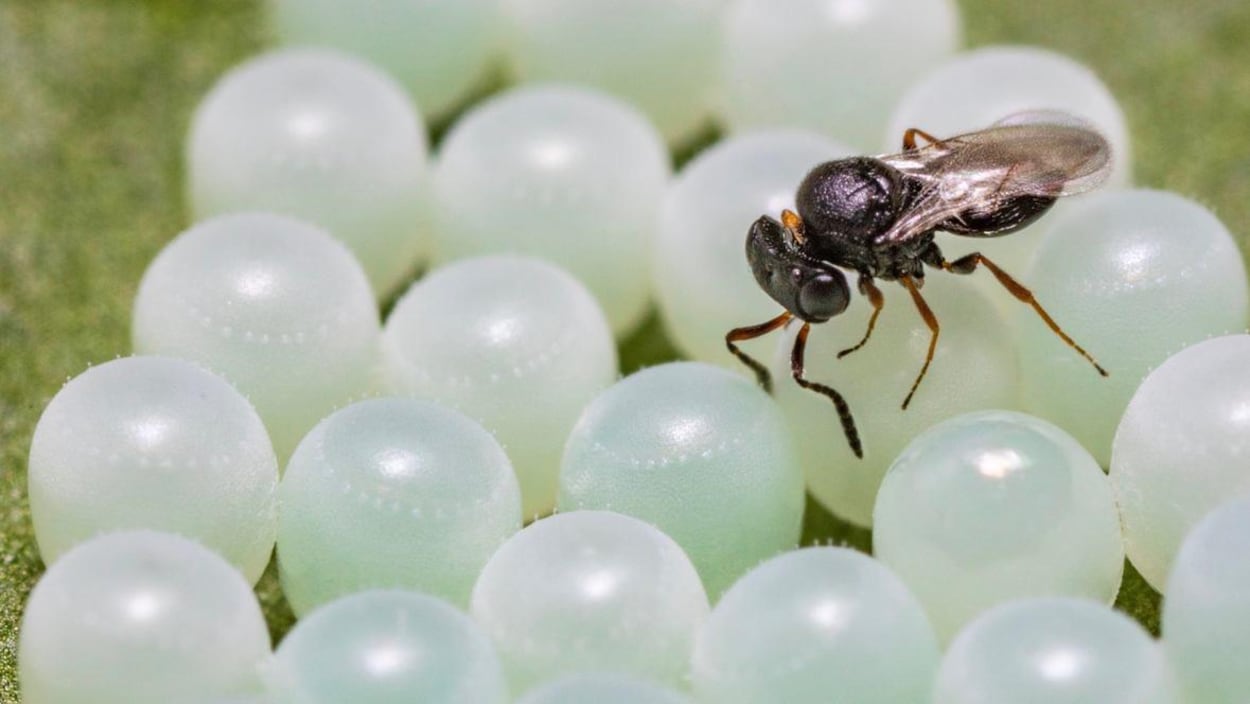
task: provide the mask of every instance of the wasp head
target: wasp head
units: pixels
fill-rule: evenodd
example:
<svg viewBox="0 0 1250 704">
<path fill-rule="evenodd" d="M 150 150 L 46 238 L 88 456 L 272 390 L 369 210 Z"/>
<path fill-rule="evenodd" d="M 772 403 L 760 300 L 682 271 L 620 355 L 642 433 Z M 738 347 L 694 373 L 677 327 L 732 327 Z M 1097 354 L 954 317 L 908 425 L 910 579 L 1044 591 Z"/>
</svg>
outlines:
<svg viewBox="0 0 1250 704">
<path fill-rule="evenodd" d="M 746 243 L 746 254 L 756 281 L 767 294 L 797 317 L 807 322 L 821 323 L 843 312 L 849 303 L 849 289 L 844 274 L 831 264 L 813 259 L 802 253 L 780 222 L 768 216 L 762 216 L 751 226 Z"/>
</svg>

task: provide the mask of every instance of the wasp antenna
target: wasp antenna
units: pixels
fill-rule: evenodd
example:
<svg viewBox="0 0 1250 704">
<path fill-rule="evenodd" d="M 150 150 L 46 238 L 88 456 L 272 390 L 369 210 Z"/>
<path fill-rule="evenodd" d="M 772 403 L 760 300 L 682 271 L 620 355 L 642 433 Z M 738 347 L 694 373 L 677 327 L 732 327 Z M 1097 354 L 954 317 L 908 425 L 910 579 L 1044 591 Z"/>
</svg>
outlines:
<svg viewBox="0 0 1250 704">
<path fill-rule="evenodd" d="M 840 393 L 828 386 L 807 380 L 804 376 L 804 358 L 806 342 L 811 327 L 809 323 L 804 323 L 797 336 L 791 353 L 791 370 L 795 382 L 804 388 L 823 395 L 832 401 L 838 413 L 847 442 L 857 458 L 863 459 L 862 444 L 849 406 Z"/>
</svg>

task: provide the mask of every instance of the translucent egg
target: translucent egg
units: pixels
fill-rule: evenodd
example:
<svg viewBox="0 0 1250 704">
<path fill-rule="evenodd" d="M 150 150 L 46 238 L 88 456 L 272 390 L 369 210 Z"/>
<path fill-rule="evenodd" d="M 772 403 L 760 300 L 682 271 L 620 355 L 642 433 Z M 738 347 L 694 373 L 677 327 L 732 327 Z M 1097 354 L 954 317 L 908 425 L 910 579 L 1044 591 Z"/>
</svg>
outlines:
<svg viewBox="0 0 1250 704">
<path fill-rule="evenodd" d="M 1184 540 L 1168 579 L 1162 614 L 1163 644 L 1180 686 L 1189 701 L 1207 704 L 1232 704 L 1243 701 L 1250 688 L 1250 563 L 1246 558 L 1246 546 L 1250 544 L 1250 497 L 1241 497 L 1220 506 L 1197 523 Z"/>
<path fill-rule="evenodd" d="M 1250 443 L 1250 336 L 1244 334 L 1217 338 L 1196 344 L 1167 359 L 1145 379 L 1130 401 L 1115 437 L 1110 476 L 1120 510 L 1127 556 L 1150 584 L 1163 590 L 1173 560 L 1186 534 L 1206 513 L 1231 496 L 1250 494 L 1250 468 L 1245 461 Z M 1200 279 L 1186 279 L 1194 286 Z"/>
<path fill-rule="evenodd" d="M 226 381 L 185 360 L 157 357 L 134 357 L 109 362 L 86 371 L 66 384 L 46 407 L 34 431 L 28 470 L 28 487 L 36 538 L 45 564 L 51 564 L 74 545 L 101 532 L 123 529 L 156 529 L 186 535 L 219 552 L 254 583 L 270 559 L 276 532 L 277 461 L 262 421 L 248 402 Z"/>
<path fill-rule="evenodd" d="M 695 634 L 708 615 L 708 599 L 693 565 L 674 541 L 655 528 L 637 519 L 607 511 L 577 511 L 558 514 L 535 522 L 508 540 L 488 562 L 473 590 L 471 612 L 495 642 L 515 693 L 569 673 L 606 670 L 628 673 L 678 687 L 686 675 Z"/>
<path fill-rule="evenodd" d="M 502 668 L 489 639 L 468 616 L 439 599 L 420 593 L 397 590 L 371 590 L 342 598 L 321 607 L 299 621 L 278 647 L 266 679 L 274 704 L 375 704 L 411 702 L 426 704 L 502 704 L 508 700 Z"/>
<path fill-rule="evenodd" d="M 376 307 L 363 271 L 347 249 L 318 228 L 282 216 L 254 213 L 221 216 L 193 226 L 168 244 L 146 270 L 135 300 L 132 333 L 136 353 L 169 355 L 197 361 L 224 376 L 249 399 L 263 418 L 280 460 L 288 456 L 300 438 L 333 408 L 376 388 L 380 354 L 380 324 Z"/>
<path fill-rule="evenodd" d="M 794 431 L 809 491 L 826 508 L 854 524 L 869 527 L 878 486 L 890 463 L 914 436 L 937 422 L 965 412 L 987 408 L 1011 408 L 1017 404 L 1018 385 L 1015 356 L 1006 324 L 993 305 L 964 278 L 937 271 L 927 278 L 922 292 L 940 322 L 941 332 L 933 362 L 907 410 L 900 407 L 924 361 L 931 335 L 904 287 L 892 282 L 880 282 L 886 306 L 866 347 L 838 360 L 837 353 L 858 343 L 866 330 L 871 308 L 863 297 L 855 294 L 847 311 L 825 324 L 813 326 L 805 356 L 807 378 L 833 387 L 846 397 L 864 446 L 864 459 L 855 458 L 842 431 L 837 412 L 828 398 L 798 387 L 790 377 L 790 358 L 797 325 L 780 338 L 772 367 L 774 392 Z"/>
<path fill-rule="evenodd" d="M 1103 378 L 1023 305 L 1016 318 L 1021 364 L 1024 409 L 1058 424 L 1082 443 L 1104 467 L 1108 462 L 1116 425 L 1135 389 L 1148 371 L 1185 346 L 1214 335 L 1245 330 L 1250 309 L 1245 271 L 1240 251 L 1226 228 L 1205 208 L 1177 195 L 1161 191 L 1131 190 L 1095 194 L 1055 218 L 1025 275 L 1039 300 L 1064 330 L 1098 359 L 1111 376 Z"/>
<path fill-rule="evenodd" d="M 281 503 L 278 546 L 283 591 L 297 615 L 341 595 L 372 587 L 401 587 L 423 591 L 465 607 L 476 576 L 495 549 L 521 526 L 521 495 L 509 461 L 493 437 L 473 421 L 456 412 L 427 401 L 389 398 L 365 401 L 343 408 L 320 423 L 299 445 L 284 474 L 279 494 Z"/>
<path fill-rule="evenodd" d="M 1110 603 L 1118 593 L 1124 557 L 1119 524 L 1109 482 L 1094 459 L 1071 437 L 1040 419 L 1009 411 L 983 411 L 948 420 L 919 435 L 892 465 L 881 486 L 874 512 L 873 553 L 900 575 L 926 607 L 940 638 L 947 639 L 977 614 L 1000 602 L 1027 596 L 1080 596 Z"/>
<path fill-rule="evenodd" d="M 743 704 L 772 701 L 798 704 L 836 701 L 858 704 L 926 701 L 939 656 L 937 640 L 921 606 L 898 577 L 872 558 L 846 548 L 818 547 L 791 552 L 763 563 L 740 580 L 720 600 L 699 635 L 692 663 L 693 686 L 700 701 L 719 704 Z"/>
<path fill-rule="evenodd" d="M 423 121 L 399 86 L 376 68 L 348 56 L 324 50 L 288 50 L 265 54 L 238 67 L 223 77 L 197 108 L 187 143 L 187 181 L 190 206 L 196 219 L 234 211 L 274 211 L 321 225 L 347 245 L 359 259 L 379 295 L 394 289 L 413 270 L 426 248 L 428 224 L 422 222 L 427 150 Z M 353 15 L 368 15 L 364 9 L 353 9 Z"/>
<path fill-rule="evenodd" d="M 497 252 L 526 253 L 556 262 L 576 276 L 596 295 L 616 333 L 627 332 L 643 319 L 650 293 L 649 262 L 659 206 L 670 172 L 669 157 L 661 137 L 640 113 L 616 99 L 590 90 L 557 86 L 516 88 L 481 104 L 457 122 L 443 142 L 433 178 L 436 201 L 436 258 L 441 261 Z"/>
<path fill-rule="evenodd" d="M 518 700 L 516 704 L 691 704 L 691 700 L 684 695 L 636 677 L 615 673 L 591 673 L 571 675 L 532 690 Z"/>
<path fill-rule="evenodd" d="M 26 605 L 20 634 L 19 661 L 23 700 L 32 704 L 158 704 L 209 701 L 259 689 L 259 669 L 270 653 L 269 635 L 256 598 L 244 577 L 215 553 L 184 537 L 149 531 L 109 533 L 77 545 L 49 567 L 32 592 Z"/>
<path fill-rule="evenodd" d="M 733 131 L 766 126 L 794 126 L 816 129 L 868 153 L 876 151 L 882 126 L 894 105 L 923 69 L 949 57 L 960 43 L 960 21 L 955 3 L 949 0 L 735 0 L 730 4 L 722 62 L 722 117 Z"/>
<path fill-rule="evenodd" d="M 617 377 L 616 347 L 602 312 L 587 290 L 564 271 L 537 259 L 503 256 L 467 260 L 438 269 L 413 286 L 398 303 L 388 319 L 384 339 L 385 354 L 394 388 L 457 408 L 489 429 L 504 447 L 520 480 L 524 517 L 548 512 L 555 503 L 560 458 L 564 442 L 584 405 Z"/>
<path fill-rule="evenodd" d="M 1097 602 L 1070 598 L 1033 598 L 1008 602 L 981 615 L 960 632 L 944 655 L 935 686 L 933 704 L 1167 704 L 1173 701 L 1169 675 L 1159 647 L 1136 621 Z"/>
<path fill-rule="evenodd" d="M 629 2 L 573 0 L 503 0 L 507 53 L 512 72 L 523 81 L 543 80 L 586 85 L 609 92 L 641 108 L 669 140 L 688 137 L 708 119 L 715 92 L 721 33 L 717 31 L 723 14 L 724 0 L 633 0 Z"/>
<path fill-rule="evenodd" d="M 604 509 L 632 515 L 656 526 L 683 547 L 713 599 L 753 565 L 799 543 L 804 501 L 803 478 L 786 422 L 775 402 L 752 382 L 724 370 L 701 363 L 684 362 L 661 365 L 635 373 L 602 393 L 586 408 L 566 444 L 560 475 L 559 510 Z"/>
<path fill-rule="evenodd" d="M 724 337 L 730 329 L 764 321 L 777 315 L 777 304 L 759 288 L 747 263 L 744 247 L 749 226 L 762 214 L 780 218 L 782 208 L 794 208 L 794 192 L 805 175 L 817 163 L 851 155 L 850 149 L 813 133 L 777 130 L 733 137 L 710 148 L 688 163 L 669 187 L 664 198 L 652 264 L 657 300 L 668 336 L 689 357 L 745 370 L 727 351 Z M 743 348 L 767 356 L 771 343 L 744 343 Z"/>
<path fill-rule="evenodd" d="M 356 0 L 271 0 L 273 25 L 279 42 L 286 45 L 314 45 L 335 47 L 367 59 L 397 78 L 426 114 L 442 115 L 458 105 L 474 87 L 482 82 L 497 48 L 498 0 L 371 0 L 364 4 Z"/>
</svg>

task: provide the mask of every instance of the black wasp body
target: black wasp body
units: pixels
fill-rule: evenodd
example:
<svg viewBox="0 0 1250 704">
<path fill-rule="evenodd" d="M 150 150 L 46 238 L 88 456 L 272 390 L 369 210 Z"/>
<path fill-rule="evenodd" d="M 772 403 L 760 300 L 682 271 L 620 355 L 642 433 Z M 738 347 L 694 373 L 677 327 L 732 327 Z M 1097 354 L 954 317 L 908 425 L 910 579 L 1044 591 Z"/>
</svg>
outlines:
<svg viewBox="0 0 1250 704">
<path fill-rule="evenodd" d="M 839 353 L 840 358 L 867 343 L 885 300 L 874 281 L 897 281 L 906 289 L 932 334 L 926 359 L 902 405 L 906 409 L 931 363 L 941 326 L 921 294 L 926 267 L 967 275 L 984 265 L 1013 296 L 1033 307 L 1051 329 L 1105 376 L 1106 372 L 1051 319 L 1029 291 L 979 252 L 948 262 L 934 239 L 938 230 L 971 237 L 996 237 L 1014 232 L 1037 220 L 1059 197 L 1089 190 L 1105 180 L 1111 165 L 1109 145 L 1101 135 L 1070 116 L 1049 111 L 1015 115 L 981 131 L 939 140 L 913 128 L 903 136 L 903 151 L 889 156 L 848 158 L 819 164 L 804 178 L 796 193 L 796 212 L 784 211 L 780 221 L 763 215 L 750 228 L 746 244 L 747 258 L 757 282 L 786 312 L 767 322 L 730 331 L 725 338 L 731 352 L 753 369 L 766 389 L 770 383 L 766 368 L 740 351 L 735 343 L 769 333 L 796 319 L 802 322 L 791 356 L 792 376 L 799 385 L 830 398 L 837 407 L 848 442 L 857 456 L 862 456 L 862 448 L 848 404 L 835 389 L 804 377 L 804 351 L 811 324 L 826 322 L 846 310 L 851 292 L 844 271 L 856 275 L 856 286 L 874 308 L 866 333 L 858 344 Z M 925 147 L 916 145 L 917 136 L 929 141 Z"/>
</svg>

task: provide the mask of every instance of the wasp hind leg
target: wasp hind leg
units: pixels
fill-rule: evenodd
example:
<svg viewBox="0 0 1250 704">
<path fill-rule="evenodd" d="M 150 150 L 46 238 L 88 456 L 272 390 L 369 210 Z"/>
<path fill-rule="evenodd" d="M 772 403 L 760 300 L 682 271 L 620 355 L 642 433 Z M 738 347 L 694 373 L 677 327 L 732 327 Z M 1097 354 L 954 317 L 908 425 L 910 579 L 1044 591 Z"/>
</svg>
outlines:
<svg viewBox="0 0 1250 704">
<path fill-rule="evenodd" d="M 1106 377 L 1110 374 L 1097 362 L 1095 358 L 1063 331 L 1036 299 L 1031 290 L 1021 284 L 990 260 L 979 253 L 973 253 L 959 258 L 952 262 L 942 261 L 942 268 L 953 273 L 964 275 L 972 274 L 978 267 L 982 265 L 990 271 L 1004 288 L 1019 300 L 1031 306 L 1052 332 L 1090 363 L 1102 377 Z"/>
<path fill-rule="evenodd" d="M 822 395 L 830 399 L 836 408 L 847 441 L 855 456 L 862 459 L 863 454 L 862 444 L 849 406 L 840 393 L 828 386 L 807 380 L 804 375 L 804 361 L 805 349 L 810 329 L 810 323 L 804 323 L 797 336 L 791 354 L 791 370 L 794 381 L 801 387 Z"/>
<path fill-rule="evenodd" d="M 919 137 L 932 144 L 936 144 L 942 141 L 928 133 L 918 128 L 909 128 L 904 132 L 903 141 L 903 148 L 906 152 L 917 148 L 916 138 Z"/>
<path fill-rule="evenodd" d="M 754 372 L 761 387 L 767 392 L 772 393 L 771 374 L 765 366 L 742 351 L 735 343 L 755 339 L 771 332 L 783 326 L 792 319 L 793 315 L 788 311 L 768 321 L 757 325 L 733 329 L 726 334 L 725 340 L 728 351 Z"/>
</svg>

